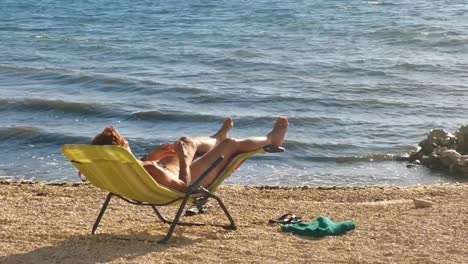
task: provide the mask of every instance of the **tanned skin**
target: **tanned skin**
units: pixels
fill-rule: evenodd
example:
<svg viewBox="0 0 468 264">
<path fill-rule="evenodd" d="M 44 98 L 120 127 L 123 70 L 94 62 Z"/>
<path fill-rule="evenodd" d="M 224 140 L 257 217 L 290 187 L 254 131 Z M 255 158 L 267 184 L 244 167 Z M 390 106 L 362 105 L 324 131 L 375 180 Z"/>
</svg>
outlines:
<svg viewBox="0 0 468 264">
<path fill-rule="evenodd" d="M 148 154 L 142 159 L 144 167 L 155 180 L 162 185 L 181 192 L 185 192 L 192 182 L 196 181 L 220 156 L 224 156 L 223 161 L 210 172 L 202 182 L 202 186 L 208 186 L 213 182 L 216 177 L 225 167 L 232 157 L 238 154 L 255 150 L 268 145 L 281 145 L 288 128 L 288 120 L 282 116 L 276 119 L 271 131 L 265 136 L 240 139 L 230 138 L 228 134 L 234 125 L 232 118 L 227 118 L 223 123 L 220 129 L 214 134 L 208 137 L 182 137 L 173 144 L 164 144 L 158 149 Z M 125 138 L 112 128 L 106 128 L 103 132 L 95 137 L 93 144 L 103 145 L 102 142 L 110 143 L 121 146 L 131 152 L 131 150 Z M 105 139 L 112 136 L 113 140 L 100 140 L 101 138 Z"/>
</svg>

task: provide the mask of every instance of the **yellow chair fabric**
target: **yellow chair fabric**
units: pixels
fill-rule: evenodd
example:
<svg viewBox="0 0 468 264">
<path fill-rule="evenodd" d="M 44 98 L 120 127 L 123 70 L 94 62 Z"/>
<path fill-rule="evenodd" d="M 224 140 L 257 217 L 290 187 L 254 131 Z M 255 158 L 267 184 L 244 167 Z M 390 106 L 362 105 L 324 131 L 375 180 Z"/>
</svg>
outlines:
<svg viewBox="0 0 468 264">
<path fill-rule="evenodd" d="M 120 147 L 107 145 L 68 144 L 63 147 L 62 151 L 65 156 L 91 183 L 97 187 L 123 197 L 136 201 L 160 205 L 164 205 L 176 202 L 184 198 L 185 194 L 175 190 L 170 189 L 157 183 L 148 173 L 137 159 L 128 151 Z M 231 161 L 208 189 L 213 192 L 216 191 L 225 179 L 234 173 L 237 168 L 247 159 L 256 154 L 265 152 L 262 148 L 254 151 L 237 155 Z"/>
</svg>

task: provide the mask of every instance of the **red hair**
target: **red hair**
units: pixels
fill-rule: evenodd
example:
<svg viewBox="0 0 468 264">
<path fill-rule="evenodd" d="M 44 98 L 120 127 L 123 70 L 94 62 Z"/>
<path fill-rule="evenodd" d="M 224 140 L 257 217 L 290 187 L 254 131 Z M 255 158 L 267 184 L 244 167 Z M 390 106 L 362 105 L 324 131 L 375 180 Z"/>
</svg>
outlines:
<svg viewBox="0 0 468 264">
<path fill-rule="evenodd" d="M 128 144 L 127 143 L 123 136 L 118 133 L 113 127 L 106 127 L 100 134 L 96 135 L 94 139 L 92 140 L 91 144 L 96 145 L 108 145 L 125 146 Z"/>
</svg>

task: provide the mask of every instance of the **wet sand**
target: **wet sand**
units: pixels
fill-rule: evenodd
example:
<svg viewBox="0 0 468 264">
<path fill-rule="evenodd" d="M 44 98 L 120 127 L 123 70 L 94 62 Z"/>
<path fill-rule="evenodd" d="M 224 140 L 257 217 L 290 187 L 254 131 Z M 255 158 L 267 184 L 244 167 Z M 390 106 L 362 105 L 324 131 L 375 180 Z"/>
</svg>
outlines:
<svg viewBox="0 0 468 264">
<path fill-rule="evenodd" d="M 38 183 L 0 183 L 0 263 L 181 263 L 205 261 L 209 263 L 372 263 L 468 263 L 468 184 L 462 184 L 403 187 L 297 188 L 225 186 L 218 192 L 225 202 L 238 226 L 238 230 L 232 231 L 210 226 L 177 227 L 174 236 L 166 246 L 154 242 L 164 237 L 168 227 L 157 219 L 150 208 L 131 205 L 117 199 L 112 200 L 96 235 L 90 235 L 91 227 L 106 196 L 105 192 L 87 184 L 67 185 L 49 185 Z M 326 216 L 336 221 L 352 220 L 358 227 L 342 236 L 314 239 L 281 232 L 278 225 L 269 225 L 267 221 L 288 212 L 299 214 L 306 221 L 313 221 L 319 216 Z M 208 213 L 184 219 L 189 221 L 213 223 L 217 222 L 228 223 L 221 210 L 212 200 Z M 432 203 L 432 207 L 416 208 L 412 198 L 423 199 Z M 176 207 L 167 207 L 162 210 L 172 217 Z"/>
</svg>

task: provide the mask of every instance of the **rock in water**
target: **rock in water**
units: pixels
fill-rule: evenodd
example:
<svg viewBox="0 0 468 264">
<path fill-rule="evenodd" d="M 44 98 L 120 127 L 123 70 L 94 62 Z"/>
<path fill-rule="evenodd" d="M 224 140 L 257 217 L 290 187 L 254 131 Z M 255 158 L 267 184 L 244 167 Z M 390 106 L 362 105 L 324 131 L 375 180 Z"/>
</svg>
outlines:
<svg viewBox="0 0 468 264">
<path fill-rule="evenodd" d="M 448 132 L 443 129 L 434 129 L 432 130 L 431 130 L 426 139 L 420 142 L 419 145 L 421 147 L 421 151 L 422 153 L 427 155 L 434 151 L 436 148 L 441 147 L 446 147 L 450 149 L 455 149 L 456 147 L 457 142 L 457 138 L 452 134 Z"/>
<path fill-rule="evenodd" d="M 468 154 L 468 125 L 464 125 L 458 129 L 454 135 L 442 129 L 434 129 L 430 131 L 426 138 L 419 143 L 420 149 L 416 152 L 411 153 L 408 160 L 413 164 L 421 163 L 422 165 L 432 169 L 447 169 L 449 172 L 468 177 L 468 160 L 464 158 L 463 154 Z"/>
<path fill-rule="evenodd" d="M 457 141 L 457 151 L 463 155 L 468 154 L 468 125 L 463 125 L 455 133 Z"/>
</svg>

